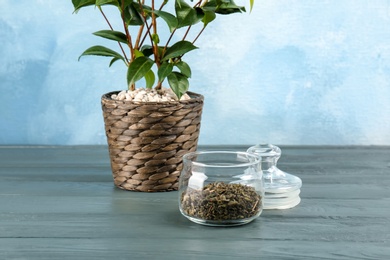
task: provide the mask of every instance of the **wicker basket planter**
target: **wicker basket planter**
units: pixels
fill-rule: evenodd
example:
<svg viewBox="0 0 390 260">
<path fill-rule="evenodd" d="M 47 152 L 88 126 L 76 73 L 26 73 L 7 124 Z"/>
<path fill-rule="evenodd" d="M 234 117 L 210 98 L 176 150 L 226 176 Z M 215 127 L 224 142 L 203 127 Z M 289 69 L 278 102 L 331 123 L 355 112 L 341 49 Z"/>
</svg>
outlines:
<svg viewBox="0 0 390 260">
<path fill-rule="evenodd" d="M 168 102 L 140 102 L 111 100 L 111 95 L 119 92 L 110 92 L 101 97 L 105 128 L 109 149 L 112 172 L 115 185 L 121 189 L 148 192 L 166 191 L 177 190 L 179 177 L 182 166 L 182 157 L 185 153 L 196 150 L 199 135 L 204 96 L 194 93 L 189 93 L 191 100 Z"/>
</svg>

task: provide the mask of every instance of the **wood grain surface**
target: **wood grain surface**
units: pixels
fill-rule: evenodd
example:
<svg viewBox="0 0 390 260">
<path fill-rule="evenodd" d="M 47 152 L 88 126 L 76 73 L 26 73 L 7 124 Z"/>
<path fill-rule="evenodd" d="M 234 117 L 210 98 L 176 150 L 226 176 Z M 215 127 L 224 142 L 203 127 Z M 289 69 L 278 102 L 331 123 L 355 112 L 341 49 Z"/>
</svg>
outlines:
<svg viewBox="0 0 390 260">
<path fill-rule="evenodd" d="M 240 227 L 222 228 L 202 226 L 191 222 L 181 215 L 178 208 L 178 195 L 176 191 L 161 193 L 148 193 L 124 191 L 114 187 L 109 162 L 107 146 L 72 146 L 68 147 L 0 147 L 0 259 L 382 259 L 390 259 L 390 147 L 282 147 L 282 156 L 278 165 L 280 169 L 299 176 L 303 182 L 301 190 L 301 202 L 296 208 L 285 210 L 265 210 L 259 218 L 251 223 Z M 198 150 L 246 150 L 248 146 L 201 146 Z"/>
</svg>

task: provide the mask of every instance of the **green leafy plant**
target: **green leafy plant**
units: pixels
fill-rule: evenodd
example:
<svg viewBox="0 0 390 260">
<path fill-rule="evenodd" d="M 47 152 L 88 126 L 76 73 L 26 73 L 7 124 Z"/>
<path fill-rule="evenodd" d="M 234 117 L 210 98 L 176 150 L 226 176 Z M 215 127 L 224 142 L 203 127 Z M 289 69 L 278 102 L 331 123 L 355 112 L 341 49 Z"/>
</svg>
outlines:
<svg viewBox="0 0 390 260">
<path fill-rule="evenodd" d="M 145 88 L 161 89 L 163 81 L 167 79 L 170 87 L 179 99 L 188 89 L 190 84 L 188 80 L 191 76 L 191 70 L 189 65 L 183 61 L 183 56 L 190 51 L 197 49 L 195 42 L 210 22 L 214 20 L 217 14 L 224 15 L 245 12 L 245 7 L 237 6 L 233 0 L 191 0 L 191 4 L 184 0 L 174 0 L 173 12 L 167 12 L 169 0 L 71 0 L 76 12 L 87 6 L 95 6 L 101 13 L 108 25 L 109 29 L 95 32 L 94 35 L 118 42 L 120 51 L 118 52 L 106 47 L 98 45 L 89 48 L 82 53 L 79 59 L 83 56 L 92 55 L 112 57 L 109 66 L 118 61 L 122 61 L 127 67 L 127 81 L 129 90 L 134 90 L 137 81 L 145 78 Z M 119 11 L 122 31 L 115 30 L 102 7 L 107 5 L 115 6 Z M 181 33 L 179 41 L 172 43 L 173 35 Z M 189 40 L 190 31 L 198 29 L 191 40 Z M 163 44 L 160 39 L 164 34 L 169 36 Z M 251 10 L 255 0 L 249 0 Z M 163 27 L 157 25 L 163 23 Z M 195 26 L 198 22 L 201 26 Z M 160 32 L 162 28 L 167 30 Z"/>
</svg>

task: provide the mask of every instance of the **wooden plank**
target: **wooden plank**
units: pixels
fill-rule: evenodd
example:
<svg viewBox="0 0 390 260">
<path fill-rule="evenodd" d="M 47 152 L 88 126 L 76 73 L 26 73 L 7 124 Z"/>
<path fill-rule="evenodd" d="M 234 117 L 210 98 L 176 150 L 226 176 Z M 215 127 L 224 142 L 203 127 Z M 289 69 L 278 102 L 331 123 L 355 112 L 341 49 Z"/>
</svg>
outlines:
<svg viewBox="0 0 390 260">
<path fill-rule="evenodd" d="M 386 147 L 352 147 L 348 148 L 326 147 L 285 147 L 278 167 L 303 178 L 302 201 L 297 207 L 287 210 L 265 210 L 259 219 L 247 225 L 233 228 L 215 228 L 198 225 L 187 220 L 179 213 L 177 192 L 157 193 L 145 193 L 122 191 L 113 186 L 106 146 L 78 147 L 47 147 L 13 148 L 0 147 L 0 259 L 127 259 L 131 258 L 164 259 L 240 259 L 388 259 L 390 254 L 390 149 Z M 225 147 L 225 149 L 245 150 L 245 146 Z M 221 149 L 221 147 L 202 147 L 199 149 Z"/>
</svg>

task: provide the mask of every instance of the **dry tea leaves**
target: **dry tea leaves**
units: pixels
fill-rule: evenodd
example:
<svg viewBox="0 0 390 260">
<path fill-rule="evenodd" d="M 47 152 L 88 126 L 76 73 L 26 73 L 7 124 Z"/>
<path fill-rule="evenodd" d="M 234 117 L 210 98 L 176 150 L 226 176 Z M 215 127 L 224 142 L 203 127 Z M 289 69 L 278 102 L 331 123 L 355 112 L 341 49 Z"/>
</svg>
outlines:
<svg viewBox="0 0 390 260">
<path fill-rule="evenodd" d="M 233 220 L 244 219 L 252 217 L 259 213 L 262 197 L 257 193 L 253 187 L 240 184 L 228 184 L 221 182 L 216 182 L 205 185 L 202 190 L 197 190 L 189 188 L 185 191 L 183 193 L 181 197 L 182 210 L 188 215 L 199 219 L 220 221 L 227 220 Z"/>
</svg>

